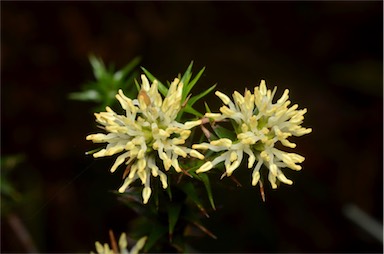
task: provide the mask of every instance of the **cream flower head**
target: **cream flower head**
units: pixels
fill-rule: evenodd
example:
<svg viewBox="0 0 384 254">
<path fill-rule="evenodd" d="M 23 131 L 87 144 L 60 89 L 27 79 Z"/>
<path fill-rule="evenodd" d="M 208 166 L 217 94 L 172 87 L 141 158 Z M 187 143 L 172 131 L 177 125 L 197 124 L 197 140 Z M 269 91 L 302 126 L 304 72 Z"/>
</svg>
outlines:
<svg viewBox="0 0 384 254">
<path fill-rule="evenodd" d="M 284 146 L 293 148 L 297 145 L 292 143 L 287 139 L 291 136 L 300 136 L 311 132 L 313 129 L 301 127 L 306 109 L 297 110 L 298 104 L 288 107 L 290 103 L 288 99 L 289 90 L 286 89 L 280 99 L 275 104 L 272 101 L 276 91 L 276 86 L 273 91 L 267 89 L 264 79 L 259 86 L 254 88 L 254 93 L 246 90 L 244 96 L 236 91 L 233 94 L 234 102 L 226 95 L 218 91 L 215 94 L 222 100 L 225 105 L 220 108 L 220 113 L 205 113 L 206 117 L 219 121 L 226 119 L 231 119 L 238 139 L 234 140 L 223 138 L 206 143 L 192 145 L 194 149 L 210 150 L 222 153 L 212 161 L 209 161 L 202 165 L 196 172 L 198 173 L 207 171 L 213 168 L 219 163 L 224 162 L 226 171 L 224 175 L 230 176 L 234 170 L 238 168 L 243 158 L 245 152 L 248 156 L 248 169 L 253 167 L 252 180 L 252 185 L 256 185 L 260 178 L 260 169 L 263 164 L 269 169 L 269 173 L 268 178 L 273 188 L 277 188 L 276 179 L 287 184 L 292 184 L 291 180 L 287 179 L 280 169 L 286 167 L 296 170 L 300 170 L 301 166 L 297 164 L 304 161 L 304 157 L 294 153 L 290 153 L 279 150 L 275 146 L 278 141 Z"/>
<path fill-rule="evenodd" d="M 106 243 L 103 246 L 100 242 L 96 241 L 95 244 L 96 250 L 98 254 L 134 254 L 138 254 L 141 249 L 143 248 L 145 243 L 147 239 L 147 237 L 145 236 L 139 239 L 136 243 L 131 249 L 132 250 L 128 251 L 128 245 L 127 238 L 125 233 L 122 233 L 119 239 L 118 244 L 118 248 L 119 248 L 117 253 Z M 93 252 L 90 253 L 93 254 Z"/>
<path fill-rule="evenodd" d="M 119 192 L 123 193 L 136 179 L 140 179 L 144 187 L 142 194 L 143 196 L 143 203 L 147 203 L 151 195 L 150 178 L 151 175 L 155 177 L 159 176 L 164 190 L 168 186 L 166 174 L 159 167 L 156 162 L 157 157 L 161 160 L 163 168 L 167 171 L 172 167 L 178 172 L 182 171 L 179 165 L 178 156 L 185 158 L 189 155 L 204 160 L 204 156 L 196 150 L 183 146 L 190 135 L 191 131 L 190 129 L 201 124 L 201 120 L 182 123 L 176 121 L 176 118 L 182 107 L 182 95 L 183 85 L 177 77 L 173 80 L 163 101 L 158 89 L 158 82 L 155 80 L 151 85 L 145 75 L 141 75 L 142 83 L 137 99 L 132 100 L 126 97 L 120 89 L 116 97 L 125 111 L 126 115 L 119 115 L 110 108 L 106 107 L 106 112 L 96 113 L 96 121 L 104 127 L 108 134 L 93 134 L 86 137 L 87 140 L 91 140 L 95 143 L 107 143 L 107 147 L 92 155 L 95 157 L 109 156 L 123 152 L 116 160 L 111 168 L 111 172 L 115 171 L 117 167 L 124 163 L 127 165 L 127 176 L 122 186 L 120 187 Z"/>
</svg>

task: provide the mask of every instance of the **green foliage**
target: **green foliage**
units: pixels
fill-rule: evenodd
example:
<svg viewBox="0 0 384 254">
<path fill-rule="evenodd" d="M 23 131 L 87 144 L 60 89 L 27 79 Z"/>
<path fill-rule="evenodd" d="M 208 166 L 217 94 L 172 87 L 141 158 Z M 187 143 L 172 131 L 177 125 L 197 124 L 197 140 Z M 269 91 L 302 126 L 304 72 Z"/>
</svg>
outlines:
<svg viewBox="0 0 384 254">
<path fill-rule="evenodd" d="M 212 127 L 213 131 L 214 131 L 218 138 L 227 138 L 233 141 L 236 140 L 236 133 L 233 131 L 226 128 L 221 125 L 216 125 Z"/>
<path fill-rule="evenodd" d="M 203 182 L 206 189 L 207 193 L 211 206 L 214 210 L 216 210 L 212 193 L 212 191 L 209 178 L 207 174 L 201 173 L 199 176 L 202 181 Z"/>
<path fill-rule="evenodd" d="M 176 224 L 179 219 L 182 206 L 182 204 L 178 203 L 174 203 L 170 202 L 167 208 L 168 218 L 169 228 L 168 226 L 170 242 L 172 239 L 174 231 Z"/>
<path fill-rule="evenodd" d="M 139 56 L 135 58 L 120 70 L 115 71 L 112 65 L 107 68 L 102 60 L 92 55 L 88 58 L 92 67 L 95 80 L 87 83 L 83 85 L 82 91 L 69 94 L 69 98 L 73 100 L 86 101 L 92 102 L 97 104 L 96 111 L 104 110 L 106 106 L 111 106 L 116 103 L 115 96 L 119 89 L 123 89 L 125 94 L 129 97 L 134 97 L 136 92 L 134 88 L 134 81 L 137 77 L 139 73 L 135 70 L 140 62 Z"/>
<path fill-rule="evenodd" d="M 13 182 L 11 178 L 14 170 L 17 166 L 25 160 L 24 155 L 7 155 L 1 157 L 0 162 L 2 171 L 0 181 L 1 205 L 1 211 L 2 215 L 3 215 L 11 211 L 15 205 L 16 205 L 22 200 L 22 196 L 20 192 L 16 189 Z"/>
<path fill-rule="evenodd" d="M 207 229 L 202 225 L 202 218 L 209 218 L 208 213 L 204 207 L 205 202 L 202 198 L 200 179 L 186 178 L 180 181 L 178 174 L 174 172 L 171 176 L 171 181 L 172 191 L 170 188 L 166 189 L 172 192 L 172 200 L 169 194 L 162 190 L 159 182 L 154 181 L 153 189 L 154 193 L 147 204 L 142 204 L 140 188 L 133 187 L 127 192 L 121 194 L 117 194 L 120 201 L 132 209 L 137 213 L 138 217 L 133 223 L 132 230 L 137 238 L 146 235 L 148 238 L 143 251 L 159 252 L 170 251 L 184 252 L 187 245 L 188 236 L 187 232 L 189 227 L 194 227 L 198 229 L 203 233 L 208 235 L 214 238 L 215 236 Z"/>
</svg>

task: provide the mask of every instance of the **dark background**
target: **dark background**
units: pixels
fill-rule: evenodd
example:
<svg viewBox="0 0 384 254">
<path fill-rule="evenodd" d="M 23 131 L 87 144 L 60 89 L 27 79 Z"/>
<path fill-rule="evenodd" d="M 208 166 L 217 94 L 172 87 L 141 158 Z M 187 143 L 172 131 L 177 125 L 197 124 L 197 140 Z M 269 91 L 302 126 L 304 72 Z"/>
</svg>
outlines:
<svg viewBox="0 0 384 254">
<path fill-rule="evenodd" d="M 22 199 L 13 206 L 11 212 L 2 213 L 1 228 L 1 252 L 24 252 L 32 248 L 20 243 L 19 237 L 9 224 L 11 214 L 18 217 L 31 236 L 35 247 L 40 252 L 88 252 L 94 249 L 94 240 L 107 241 L 109 227 L 117 233 L 127 230 L 134 214 L 120 205 L 109 191 L 117 188 L 120 183 L 120 176 L 110 174 L 108 170 L 113 160 L 106 159 L 95 161 L 83 153 L 96 146 L 84 140 L 86 135 L 96 130 L 92 110 L 92 104 L 68 100 L 68 93 L 80 90 L 82 84 L 93 79 L 92 70 L 88 61 L 88 54 L 93 53 L 119 68 L 138 55 L 142 57 L 141 64 L 163 81 L 171 80 L 194 60 L 196 73 L 203 65 L 207 68 L 196 91 L 205 89 L 217 82 L 218 89 L 229 94 L 235 89 L 242 92 L 245 87 L 254 88 L 263 77 L 270 88 L 278 85 L 278 96 L 289 87 L 291 101 L 308 110 L 303 126 L 314 128 L 311 134 L 295 139 L 298 153 L 307 157 L 300 172 L 285 170 L 287 177 L 294 180 L 294 186 L 282 186 L 276 191 L 266 186 L 267 203 L 262 203 L 258 188 L 251 187 L 248 174 L 244 179 L 242 188 L 233 187 L 232 193 L 218 189 L 214 194 L 219 210 L 211 213 L 211 219 L 204 221 L 219 239 L 192 239 L 192 247 L 201 252 L 382 252 L 383 244 L 346 217 L 343 211 L 346 205 L 353 204 L 383 225 L 383 101 L 382 80 L 383 6 L 381 1 L 356 2 L 167 2 L 8 2 L 1 1 L 1 157 L 18 154 L 24 156 L 23 162 L 13 169 L 9 176 L 14 186 L 22 194 Z M 221 102 L 211 94 L 207 98 L 212 108 L 217 108 Z"/>
</svg>

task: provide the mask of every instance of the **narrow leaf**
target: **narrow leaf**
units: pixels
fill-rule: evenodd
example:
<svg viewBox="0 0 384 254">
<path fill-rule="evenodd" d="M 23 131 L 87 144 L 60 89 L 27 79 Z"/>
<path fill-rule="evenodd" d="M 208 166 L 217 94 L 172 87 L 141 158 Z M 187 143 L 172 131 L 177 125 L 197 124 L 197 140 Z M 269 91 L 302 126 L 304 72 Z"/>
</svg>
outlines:
<svg viewBox="0 0 384 254">
<path fill-rule="evenodd" d="M 197 82 L 205 70 L 205 68 L 206 67 L 202 68 L 199 72 L 194 78 L 191 82 L 189 82 L 185 92 L 185 96 L 187 96 L 191 90 Z"/>
<path fill-rule="evenodd" d="M 189 105 L 187 104 L 183 110 L 183 112 L 186 112 L 194 115 L 198 117 L 203 117 L 203 114 L 202 114 L 193 108 Z"/>
<path fill-rule="evenodd" d="M 211 111 L 207 103 L 205 102 L 204 101 L 206 112 L 207 113 L 211 113 Z"/>
<path fill-rule="evenodd" d="M 232 140 L 236 140 L 236 133 L 221 126 L 220 125 L 216 125 L 213 129 L 216 134 L 219 138 L 228 138 Z"/>
<path fill-rule="evenodd" d="M 99 102 L 101 101 L 101 97 L 99 92 L 95 90 L 91 89 L 93 90 L 88 90 L 81 92 L 74 92 L 69 94 L 69 99 L 75 100 L 88 101 L 92 101 Z"/>
<path fill-rule="evenodd" d="M 191 178 L 195 178 L 199 180 L 200 180 L 199 174 L 198 176 L 195 172 L 203 163 L 204 162 L 198 162 L 200 163 L 196 163 L 198 164 L 188 169 L 188 173 L 193 177 Z"/>
<path fill-rule="evenodd" d="M 168 215 L 169 229 L 168 227 L 169 233 L 169 235 L 171 242 L 175 226 L 180 216 L 180 213 L 182 204 L 172 203 L 170 203 L 167 210 L 168 210 Z"/>
<path fill-rule="evenodd" d="M 216 86 L 216 84 L 210 87 L 210 88 L 203 92 L 198 95 L 192 97 L 188 102 L 189 105 L 191 106 L 200 99 L 205 96 L 213 90 Z"/>
<path fill-rule="evenodd" d="M 195 186 L 190 182 L 186 182 L 188 183 L 185 183 L 180 186 L 181 188 L 187 196 L 189 198 L 194 202 L 199 209 L 203 212 L 206 217 L 210 217 L 209 216 L 204 208 L 200 199 L 198 196 Z"/>
<path fill-rule="evenodd" d="M 180 81 L 184 83 L 182 84 L 184 84 L 188 83 L 190 78 L 191 78 L 192 73 L 191 70 L 192 72 L 193 61 L 191 61 L 191 62 L 187 69 L 183 75 L 180 80 L 182 80 Z"/>
<path fill-rule="evenodd" d="M 144 252 L 148 252 L 153 246 L 167 231 L 167 227 L 164 226 L 160 224 L 156 224 L 154 225 L 153 226 L 151 232 L 148 237 L 146 244 L 144 248 Z"/>
<path fill-rule="evenodd" d="M 202 173 L 198 176 L 200 176 L 200 178 L 203 182 L 206 188 L 209 200 L 211 205 L 214 210 L 216 210 L 213 198 L 212 191 L 210 184 L 210 182 L 209 178 L 206 173 Z"/>
<path fill-rule="evenodd" d="M 136 79 L 134 80 L 135 84 L 135 85 L 136 86 L 138 93 L 141 89 L 140 85 Z"/>
<path fill-rule="evenodd" d="M 102 60 L 100 59 L 99 59 L 93 55 L 90 55 L 89 58 L 89 60 L 92 66 L 94 75 L 97 80 L 101 79 L 101 78 L 105 72 L 106 74 L 106 69 L 104 64 Z"/>
<path fill-rule="evenodd" d="M 171 186 L 170 183 L 166 189 L 166 191 L 170 200 L 171 201 L 172 201 L 172 197 Z"/>
</svg>

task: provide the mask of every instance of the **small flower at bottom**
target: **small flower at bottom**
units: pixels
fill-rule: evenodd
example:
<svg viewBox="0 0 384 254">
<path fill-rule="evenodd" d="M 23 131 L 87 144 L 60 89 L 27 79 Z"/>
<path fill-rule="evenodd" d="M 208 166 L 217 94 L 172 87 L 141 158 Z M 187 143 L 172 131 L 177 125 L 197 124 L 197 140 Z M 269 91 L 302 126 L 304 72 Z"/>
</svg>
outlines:
<svg viewBox="0 0 384 254">
<path fill-rule="evenodd" d="M 292 184 L 291 180 L 287 179 L 280 168 L 288 167 L 294 170 L 300 170 L 301 166 L 296 164 L 304 162 L 304 157 L 294 153 L 290 153 L 280 150 L 275 147 L 276 143 L 279 142 L 284 146 L 293 148 L 297 145 L 292 143 L 287 139 L 291 136 L 299 136 L 312 132 L 311 128 L 305 128 L 301 126 L 307 109 L 297 110 L 298 104 L 289 107 L 288 95 L 289 89 L 285 90 L 281 98 L 275 103 L 272 102 L 276 89 L 272 90 L 267 90 L 264 79 L 262 80 L 260 86 L 255 88 L 253 93 L 246 89 L 244 96 L 235 91 L 233 95 L 234 102 L 226 95 L 218 91 L 215 94 L 222 100 L 225 105 L 220 108 L 220 113 L 206 113 L 206 117 L 213 119 L 218 122 L 229 118 L 236 133 L 236 140 L 232 140 L 225 138 L 214 140 L 209 143 L 196 144 L 191 147 L 195 149 L 208 150 L 221 153 L 220 155 L 202 165 L 196 172 L 198 173 L 205 172 L 210 170 L 223 161 L 226 168 L 225 175 L 229 176 L 240 166 L 245 152 L 248 156 L 248 168 L 254 167 L 252 175 L 252 185 L 256 185 L 259 181 L 260 177 L 260 169 L 263 164 L 269 169 L 269 173 L 268 178 L 273 188 L 277 188 L 277 179 L 282 182 L 288 184 Z"/>
<path fill-rule="evenodd" d="M 125 233 L 122 233 L 119 239 L 118 244 L 118 249 L 114 250 L 112 246 L 112 249 L 106 242 L 103 246 L 100 242 L 96 241 L 95 244 L 96 250 L 98 254 L 138 254 L 141 249 L 143 248 L 145 243 L 147 239 L 147 237 L 145 236 L 139 239 L 136 243 L 131 249 L 132 250 L 128 251 L 128 244 L 127 237 Z M 95 253 L 91 252 L 91 254 Z M 113 242 L 112 245 L 113 246 Z"/>
<path fill-rule="evenodd" d="M 125 115 L 119 115 L 107 106 L 106 112 L 95 114 L 98 123 L 101 124 L 108 134 L 94 134 L 87 136 L 86 140 L 91 140 L 95 143 L 108 143 L 105 148 L 93 154 L 94 158 L 99 157 L 109 156 L 120 153 L 115 162 L 111 168 L 111 172 L 115 171 L 117 167 L 124 163 L 127 165 L 127 176 L 123 184 L 119 189 L 119 192 L 124 192 L 135 180 L 140 179 L 144 186 L 142 194 L 143 196 L 143 203 L 147 203 L 151 195 L 150 179 L 151 175 L 155 177 L 159 176 L 164 189 L 168 187 L 167 176 L 159 166 L 163 168 L 166 172 L 172 167 L 178 172 L 182 172 L 179 163 L 179 156 L 185 158 L 189 156 L 204 160 L 204 156 L 196 150 L 183 146 L 191 133 L 191 128 L 201 124 L 201 120 L 193 121 L 182 123 L 175 120 L 181 109 L 183 84 L 177 78 L 171 83 L 164 101 L 158 90 L 158 83 L 156 80 L 150 85 L 146 75 L 141 75 L 142 81 L 141 90 L 138 95 L 137 99 L 132 100 L 126 97 L 120 89 L 116 97 L 125 111 Z M 162 165 L 156 165 L 156 159 L 158 158 L 162 161 Z"/>
</svg>

